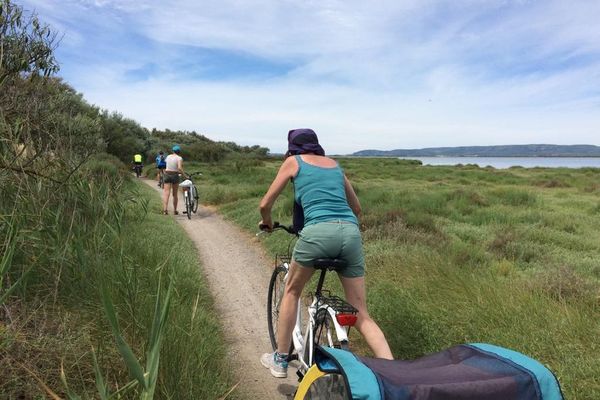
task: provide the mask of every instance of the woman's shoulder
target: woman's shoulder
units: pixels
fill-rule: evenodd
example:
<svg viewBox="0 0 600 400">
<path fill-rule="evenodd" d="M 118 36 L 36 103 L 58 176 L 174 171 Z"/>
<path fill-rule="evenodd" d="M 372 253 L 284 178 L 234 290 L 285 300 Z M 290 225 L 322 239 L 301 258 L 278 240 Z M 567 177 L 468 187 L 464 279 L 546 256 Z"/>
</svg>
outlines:
<svg viewBox="0 0 600 400">
<path fill-rule="evenodd" d="M 338 166 L 338 165 L 337 161 L 333 159 L 326 156 L 323 156 L 311 154 L 309 155 L 304 155 L 306 158 L 303 160 L 309 164 L 321 167 L 328 168 L 332 168 Z"/>
</svg>

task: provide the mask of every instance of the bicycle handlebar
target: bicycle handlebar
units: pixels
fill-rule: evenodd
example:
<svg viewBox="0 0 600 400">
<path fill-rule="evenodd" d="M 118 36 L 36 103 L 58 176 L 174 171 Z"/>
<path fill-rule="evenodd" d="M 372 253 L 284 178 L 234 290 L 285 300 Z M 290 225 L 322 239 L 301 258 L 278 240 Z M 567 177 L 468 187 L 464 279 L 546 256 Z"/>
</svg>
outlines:
<svg viewBox="0 0 600 400">
<path fill-rule="evenodd" d="M 190 179 L 196 176 L 200 176 L 204 175 L 202 173 L 197 171 L 198 172 L 194 172 L 190 173 L 184 172 L 183 175 Z"/>
<path fill-rule="evenodd" d="M 284 230 L 288 233 L 290 234 L 297 235 L 297 233 L 291 224 L 290 226 L 281 225 L 279 222 L 275 221 L 271 230 L 271 231 L 280 230 Z M 269 226 L 265 224 L 261 224 L 260 223 L 259 228 L 262 232 L 268 232 Z"/>
</svg>

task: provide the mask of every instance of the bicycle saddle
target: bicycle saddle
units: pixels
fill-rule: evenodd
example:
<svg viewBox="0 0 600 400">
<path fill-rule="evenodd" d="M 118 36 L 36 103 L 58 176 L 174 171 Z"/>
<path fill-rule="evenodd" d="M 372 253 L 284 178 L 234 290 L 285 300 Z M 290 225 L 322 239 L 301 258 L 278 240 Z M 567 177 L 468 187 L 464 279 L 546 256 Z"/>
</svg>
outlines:
<svg viewBox="0 0 600 400">
<path fill-rule="evenodd" d="M 338 259 L 335 259 L 323 258 L 321 259 L 316 259 L 314 263 L 314 268 L 320 270 L 324 269 L 335 270 L 340 270 L 346 267 L 346 262 L 342 260 Z"/>
</svg>

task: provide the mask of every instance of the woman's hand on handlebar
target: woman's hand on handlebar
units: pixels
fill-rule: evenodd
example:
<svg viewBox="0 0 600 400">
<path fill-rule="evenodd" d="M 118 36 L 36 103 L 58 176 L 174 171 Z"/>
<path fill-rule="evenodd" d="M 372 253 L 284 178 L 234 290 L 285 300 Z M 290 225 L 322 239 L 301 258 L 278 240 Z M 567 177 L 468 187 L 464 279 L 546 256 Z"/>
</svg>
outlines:
<svg viewBox="0 0 600 400">
<path fill-rule="evenodd" d="M 260 221 L 259 224 L 260 233 L 257 236 L 264 233 L 269 233 L 279 229 L 285 230 L 287 232 L 294 235 L 298 235 L 298 232 L 290 225 L 291 226 L 282 225 L 277 221 L 271 222 L 270 220 L 271 223 L 265 223 L 265 221 Z"/>
<path fill-rule="evenodd" d="M 263 221 L 262 219 L 259 223 L 259 228 L 261 231 L 270 232 L 273 230 L 275 224 L 278 225 L 278 223 L 273 224 L 273 222 L 269 220 L 267 221 Z"/>
</svg>

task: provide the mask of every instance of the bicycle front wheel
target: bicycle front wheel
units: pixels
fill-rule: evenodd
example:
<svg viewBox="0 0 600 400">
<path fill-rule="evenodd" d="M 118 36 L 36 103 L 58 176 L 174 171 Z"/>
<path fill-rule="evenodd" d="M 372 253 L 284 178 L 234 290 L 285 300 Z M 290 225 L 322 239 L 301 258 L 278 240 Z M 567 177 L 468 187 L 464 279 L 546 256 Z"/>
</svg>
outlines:
<svg viewBox="0 0 600 400">
<path fill-rule="evenodd" d="M 191 210 L 192 210 L 190 197 L 189 193 L 189 189 L 184 192 L 186 211 L 186 212 L 188 219 L 191 219 Z"/>
<path fill-rule="evenodd" d="M 274 351 L 277 351 L 277 331 L 279 316 L 279 310 L 283 296 L 285 285 L 285 279 L 288 269 L 283 265 L 281 265 L 276 267 L 272 274 L 269 285 L 267 304 L 267 313 L 268 329 L 271 343 Z"/>
<path fill-rule="evenodd" d="M 342 342 L 338 339 L 333 319 L 331 315 L 327 310 L 322 308 L 317 313 L 315 319 L 314 336 L 313 334 L 315 348 L 320 345 L 327 347 L 337 348 L 345 350 L 350 350 L 347 341 Z"/>
<path fill-rule="evenodd" d="M 198 208 L 199 202 L 199 197 L 197 189 L 195 186 L 192 186 L 192 190 L 191 197 L 193 202 L 193 206 L 192 209 L 193 213 L 196 213 Z"/>
</svg>

